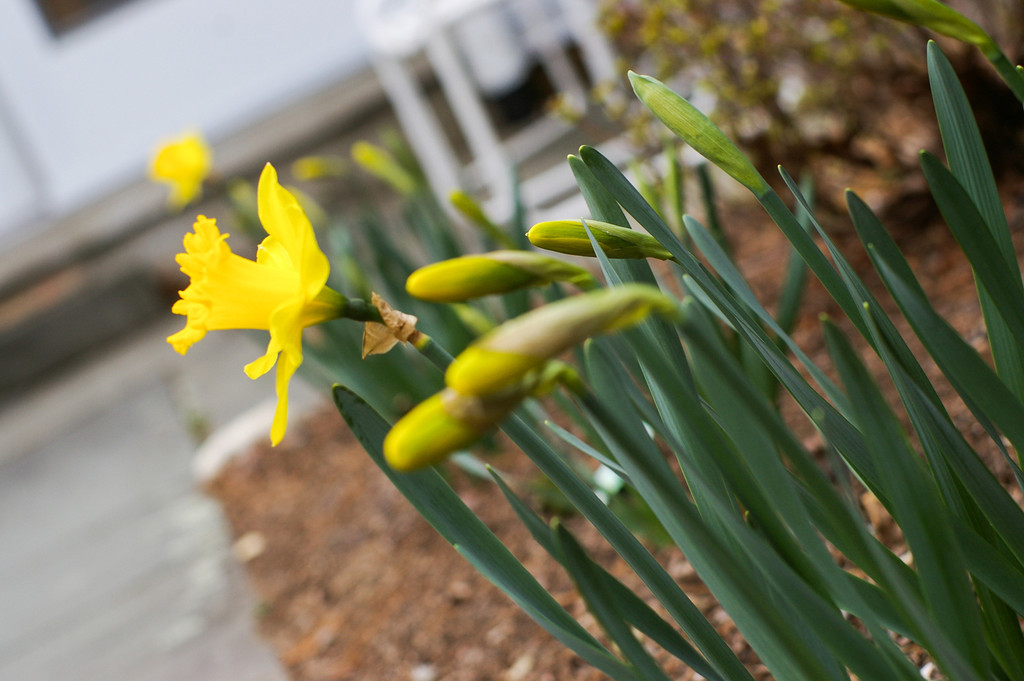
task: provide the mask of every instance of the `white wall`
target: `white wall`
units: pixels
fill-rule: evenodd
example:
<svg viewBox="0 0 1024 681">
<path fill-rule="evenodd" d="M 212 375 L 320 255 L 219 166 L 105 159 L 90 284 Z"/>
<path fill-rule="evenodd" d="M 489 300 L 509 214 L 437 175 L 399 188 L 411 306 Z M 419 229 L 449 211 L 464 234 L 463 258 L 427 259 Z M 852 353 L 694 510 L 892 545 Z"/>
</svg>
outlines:
<svg viewBox="0 0 1024 681">
<path fill-rule="evenodd" d="M 0 232 L 16 228 L 18 216 L 24 215 L 22 196 L 31 196 L 34 178 L 39 189 L 31 199 L 40 213 L 54 218 L 140 176 L 156 141 L 191 126 L 198 127 L 214 141 L 366 66 L 366 48 L 353 19 L 353 0 L 135 0 L 59 38 L 51 37 L 31 0 L 0 0 Z"/>
</svg>

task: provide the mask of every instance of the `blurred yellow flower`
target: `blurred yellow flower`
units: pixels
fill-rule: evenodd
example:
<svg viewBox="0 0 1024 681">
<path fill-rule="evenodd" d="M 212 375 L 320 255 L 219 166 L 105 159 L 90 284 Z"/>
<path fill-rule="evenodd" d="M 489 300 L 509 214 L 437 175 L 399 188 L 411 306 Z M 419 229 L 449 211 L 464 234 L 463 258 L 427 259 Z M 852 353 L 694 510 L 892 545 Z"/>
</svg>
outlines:
<svg viewBox="0 0 1024 681">
<path fill-rule="evenodd" d="M 228 235 L 220 233 L 213 219 L 199 216 L 192 232 L 184 236 L 184 252 L 175 258 L 191 281 L 171 310 L 187 317 L 186 327 L 166 340 L 182 355 L 212 329 L 267 329 L 270 333 L 269 346 L 264 356 L 246 365 L 245 373 L 254 379 L 266 373 L 277 363 L 276 387 L 278 402 L 271 432 L 271 442 L 276 445 L 282 438 L 286 429 L 288 387 L 290 379 L 302 361 L 302 332 L 305 327 L 342 316 L 347 299 L 325 286 L 329 271 L 329 262 L 318 246 L 311 224 L 292 194 L 279 185 L 274 167 L 267 163 L 260 178 L 257 193 L 258 215 L 268 235 L 259 246 L 256 262 L 233 254 L 226 241 Z"/>
<path fill-rule="evenodd" d="M 200 196 L 202 192 L 202 184 L 209 174 L 212 166 L 212 152 L 200 134 L 194 132 L 190 132 L 159 147 L 153 157 L 149 167 L 149 175 L 152 180 L 170 185 L 169 204 L 176 208 L 181 208 Z"/>
</svg>

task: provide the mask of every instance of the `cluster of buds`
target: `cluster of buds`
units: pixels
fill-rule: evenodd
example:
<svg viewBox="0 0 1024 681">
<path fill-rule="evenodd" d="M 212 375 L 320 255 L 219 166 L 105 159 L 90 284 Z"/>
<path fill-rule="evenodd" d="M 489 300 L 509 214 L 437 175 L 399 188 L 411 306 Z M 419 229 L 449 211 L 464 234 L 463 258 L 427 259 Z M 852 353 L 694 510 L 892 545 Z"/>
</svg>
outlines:
<svg viewBox="0 0 1024 681">
<path fill-rule="evenodd" d="M 466 448 L 503 420 L 524 398 L 544 394 L 560 382 L 578 388 L 578 379 L 571 368 L 557 360 L 558 356 L 592 336 L 621 330 L 638 323 L 653 313 L 673 316 L 678 309 L 676 302 L 652 286 L 629 284 L 614 288 L 594 290 L 543 306 L 502 324 L 480 337 L 452 362 L 445 374 L 446 388 L 412 410 L 395 425 L 384 441 L 384 455 L 394 469 L 406 471 L 437 463 L 455 451 Z"/>
</svg>

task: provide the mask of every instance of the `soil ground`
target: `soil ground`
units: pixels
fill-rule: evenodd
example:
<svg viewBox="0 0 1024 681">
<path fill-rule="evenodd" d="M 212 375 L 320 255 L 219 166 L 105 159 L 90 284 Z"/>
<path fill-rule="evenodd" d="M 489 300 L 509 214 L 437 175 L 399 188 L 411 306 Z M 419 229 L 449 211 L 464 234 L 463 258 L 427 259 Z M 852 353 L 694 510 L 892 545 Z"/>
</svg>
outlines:
<svg viewBox="0 0 1024 681">
<path fill-rule="evenodd" d="M 259 446 L 229 465 L 208 489 L 221 503 L 239 541 L 237 547 L 262 602 L 257 613 L 261 629 L 296 681 L 340 681 L 352 679 L 552 680 L 604 678 L 562 647 L 479 575 L 414 512 L 369 460 L 335 411 L 326 409 L 301 424 L 293 424 L 289 438 L 276 449 Z M 938 309 L 970 342 L 984 352 L 986 342 L 971 273 L 946 227 L 933 213 L 926 223 L 895 205 L 886 221 Z M 563 573 L 530 538 L 492 486 L 453 471 L 453 487 L 537 577 L 586 627 L 597 630 Z M 742 268 L 762 300 L 772 301 L 790 247 L 755 205 L 729 208 L 723 216 Z M 760 677 L 764 671 L 678 551 L 659 549 L 657 555 Z M 824 313 L 839 317 L 830 300 L 814 281 L 807 290 L 795 337 L 813 358 L 825 366 L 818 315 Z M 567 524 L 602 563 L 627 583 L 636 586 L 632 574 L 582 521 L 570 517 Z M 850 228 L 837 224 L 832 235 L 881 300 L 887 300 Z M 1024 182 L 1005 182 L 1005 201 L 1019 255 L 1024 251 Z M 933 368 L 928 367 L 957 423 L 975 445 L 983 443 L 983 435 Z M 523 456 L 510 452 L 495 458 L 494 465 L 524 486 L 533 474 Z M 691 679 L 690 670 L 669 666 L 672 679 Z M 911 334 L 904 323 L 900 328 L 916 350 Z M 877 519 L 879 531 L 886 534 L 885 519 Z M 1001 464 L 984 451 L 996 470 Z"/>
</svg>

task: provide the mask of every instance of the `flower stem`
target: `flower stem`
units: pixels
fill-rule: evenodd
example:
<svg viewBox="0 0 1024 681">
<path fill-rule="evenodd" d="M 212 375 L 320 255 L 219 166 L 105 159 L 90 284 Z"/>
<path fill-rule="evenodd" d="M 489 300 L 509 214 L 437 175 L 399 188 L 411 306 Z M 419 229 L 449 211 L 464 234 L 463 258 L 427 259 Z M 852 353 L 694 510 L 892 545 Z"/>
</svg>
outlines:
<svg viewBox="0 0 1024 681">
<path fill-rule="evenodd" d="M 383 323 L 383 320 L 377 307 L 366 301 L 361 299 L 348 298 L 345 302 L 341 317 L 358 321 Z"/>
</svg>

